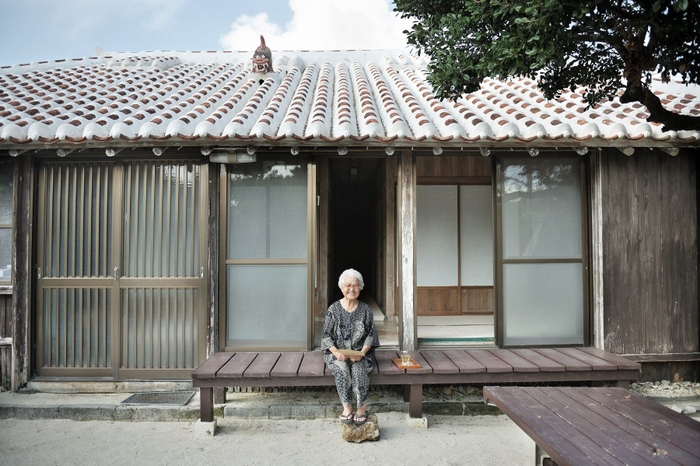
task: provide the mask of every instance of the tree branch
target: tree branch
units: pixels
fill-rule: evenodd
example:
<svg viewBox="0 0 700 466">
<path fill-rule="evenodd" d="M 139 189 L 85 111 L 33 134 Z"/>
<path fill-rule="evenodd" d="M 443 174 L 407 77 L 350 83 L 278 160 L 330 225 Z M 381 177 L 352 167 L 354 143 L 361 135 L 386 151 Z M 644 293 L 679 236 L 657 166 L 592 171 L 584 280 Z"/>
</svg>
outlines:
<svg viewBox="0 0 700 466">
<path fill-rule="evenodd" d="M 624 94 L 619 98 L 621 103 L 639 102 L 646 107 L 650 115 L 646 121 L 659 123 L 663 124 L 662 131 L 668 131 L 693 130 L 700 131 L 700 117 L 679 114 L 668 110 L 664 108 L 659 98 L 652 91 L 645 87 L 633 87 L 631 86 L 626 88 Z"/>
</svg>

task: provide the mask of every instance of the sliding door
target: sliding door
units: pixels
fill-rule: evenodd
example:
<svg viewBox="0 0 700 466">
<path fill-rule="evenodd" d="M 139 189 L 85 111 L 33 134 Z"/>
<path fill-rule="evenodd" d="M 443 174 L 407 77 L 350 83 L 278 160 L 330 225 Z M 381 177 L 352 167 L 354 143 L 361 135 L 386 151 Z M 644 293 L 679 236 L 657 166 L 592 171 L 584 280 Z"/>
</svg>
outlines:
<svg viewBox="0 0 700 466">
<path fill-rule="evenodd" d="M 583 187 L 584 171 L 583 159 L 579 157 L 502 157 L 498 164 L 498 219 L 500 230 L 498 250 L 499 258 L 500 307 L 503 346 L 571 345 L 583 345 L 587 338 L 587 301 L 586 206 Z"/>
<path fill-rule="evenodd" d="M 226 230 L 222 236 L 225 241 L 225 295 L 224 305 L 225 339 L 223 346 L 232 349 L 307 349 L 311 344 L 311 318 L 312 296 L 310 286 L 313 282 L 312 258 L 313 248 L 312 238 L 314 209 L 309 204 L 314 198 L 314 166 L 304 158 L 296 157 L 292 159 L 264 160 L 252 163 L 228 166 L 226 204 Z"/>
<path fill-rule="evenodd" d="M 204 192 L 207 185 L 206 167 L 193 161 L 153 161 L 65 162 L 44 162 L 40 165 L 38 222 L 37 373 L 41 376 L 70 377 L 102 377 L 116 380 L 135 379 L 187 379 L 191 371 L 205 355 L 206 310 L 203 284 L 205 280 L 204 259 L 206 250 Z"/>
</svg>

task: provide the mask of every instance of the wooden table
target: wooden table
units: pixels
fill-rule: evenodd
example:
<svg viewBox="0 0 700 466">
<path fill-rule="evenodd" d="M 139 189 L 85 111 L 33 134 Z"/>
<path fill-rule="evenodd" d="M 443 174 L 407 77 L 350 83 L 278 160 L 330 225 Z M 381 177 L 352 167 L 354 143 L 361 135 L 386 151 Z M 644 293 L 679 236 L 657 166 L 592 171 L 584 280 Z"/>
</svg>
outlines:
<svg viewBox="0 0 700 466">
<path fill-rule="evenodd" d="M 536 462 L 540 464 L 542 449 L 558 466 L 595 464 L 608 465 L 638 465 L 661 464 L 700 465 L 700 422 L 622 388 L 558 387 L 485 387 L 483 391 L 484 401 L 497 406 L 532 438 L 537 445 Z"/>
</svg>

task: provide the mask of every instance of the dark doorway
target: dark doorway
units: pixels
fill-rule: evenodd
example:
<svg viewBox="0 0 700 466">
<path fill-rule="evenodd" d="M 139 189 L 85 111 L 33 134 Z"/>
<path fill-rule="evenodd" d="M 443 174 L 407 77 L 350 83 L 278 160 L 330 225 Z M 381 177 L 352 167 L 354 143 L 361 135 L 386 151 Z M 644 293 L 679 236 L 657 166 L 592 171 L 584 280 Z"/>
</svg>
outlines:
<svg viewBox="0 0 700 466">
<path fill-rule="evenodd" d="M 376 254 L 377 248 L 376 212 L 378 199 L 378 169 L 382 160 L 378 158 L 348 158 L 330 159 L 330 246 L 331 268 L 330 287 L 333 291 L 333 299 L 338 299 L 343 296 L 337 286 L 337 280 L 342 271 L 352 267 L 363 274 L 365 285 L 364 294 L 373 294 L 377 264 Z"/>
</svg>

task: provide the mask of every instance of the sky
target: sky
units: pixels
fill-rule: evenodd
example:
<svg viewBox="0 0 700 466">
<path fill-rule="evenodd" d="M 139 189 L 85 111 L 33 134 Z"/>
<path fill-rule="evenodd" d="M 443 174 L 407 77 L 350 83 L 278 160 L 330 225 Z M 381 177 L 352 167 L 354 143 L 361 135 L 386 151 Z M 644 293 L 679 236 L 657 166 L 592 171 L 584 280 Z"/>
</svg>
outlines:
<svg viewBox="0 0 700 466">
<path fill-rule="evenodd" d="M 95 56 L 96 48 L 116 52 L 134 52 L 164 50 L 188 50 L 197 51 L 234 50 L 253 51 L 259 44 L 259 36 L 264 34 L 267 46 L 273 50 L 307 49 L 314 50 L 349 49 L 394 49 L 407 47 L 403 30 L 410 28 L 410 23 L 399 18 L 393 11 L 393 2 L 389 0 L 89 0 L 0 0 L 0 66 L 52 60 Z"/>
</svg>

